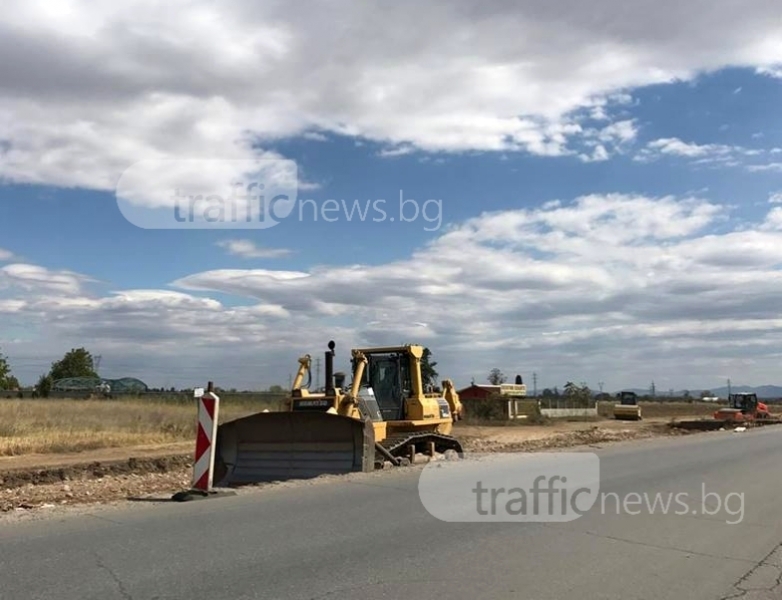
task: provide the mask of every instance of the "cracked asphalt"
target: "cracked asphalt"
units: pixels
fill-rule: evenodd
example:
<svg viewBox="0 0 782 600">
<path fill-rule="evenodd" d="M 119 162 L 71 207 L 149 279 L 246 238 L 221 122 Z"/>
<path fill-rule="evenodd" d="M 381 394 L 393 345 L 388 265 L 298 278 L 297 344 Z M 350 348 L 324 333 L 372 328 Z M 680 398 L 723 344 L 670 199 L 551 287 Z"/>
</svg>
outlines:
<svg viewBox="0 0 782 600">
<path fill-rule="evenodd" d="M 782 429 L 770 428 L 742 433 L 722 432 L 676 438 L 645 440 L 585 449 L 600 456 L 601 494 L 627 499 L 633 494 L 687 494 L 687 500 L 666 511 L 645 509 L 633 501 L 627 511 L 598 502 L 586 515 L 566 523 L 446 523 L 435 518 L 422 506 L 417 489 L 420 467 L 249 490 L 234 496 L 185 503 L 145 502 L 58 512 L 32 519 L 0 519 L 0 600 L 160 600 L 341 599 L 446 597 L 450 599 L 658 599 L 768 600 L 782 597 L 782 523 L 780 518 Z M 726 511 L 724 498 L 735 500 Z"/>
</svg>

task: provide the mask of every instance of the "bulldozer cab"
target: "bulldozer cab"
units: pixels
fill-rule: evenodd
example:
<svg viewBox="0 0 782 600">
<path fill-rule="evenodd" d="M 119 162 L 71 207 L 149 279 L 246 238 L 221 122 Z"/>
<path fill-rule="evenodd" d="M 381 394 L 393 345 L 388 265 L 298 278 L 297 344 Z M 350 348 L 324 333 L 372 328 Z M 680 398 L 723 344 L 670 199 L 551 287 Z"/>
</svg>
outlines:
<svg viewBox="0 0 782 600">
<path fill-rule="evenodd" d="M 374 353 L 370 351 L 365 354 L 368 362 L 363 374 L 361 385 L 361 390 L 370 389 L 376 401 L 383 420 L 388 421 L 401 420 L 405 418 L 405 399 L 410 396 L 412 389 L 412 381 L 409 356 L 404 352 L 382 352 Z"/>
<path fill-rule="evenodd" d="M 749 413 L 753 413 L 758 405 L 757 395 L 754 393 L 736 393 L 730 395 L 729 404 L 731 408 L 741 410 L 741 412 L 745 414 Z"/>
</svg>

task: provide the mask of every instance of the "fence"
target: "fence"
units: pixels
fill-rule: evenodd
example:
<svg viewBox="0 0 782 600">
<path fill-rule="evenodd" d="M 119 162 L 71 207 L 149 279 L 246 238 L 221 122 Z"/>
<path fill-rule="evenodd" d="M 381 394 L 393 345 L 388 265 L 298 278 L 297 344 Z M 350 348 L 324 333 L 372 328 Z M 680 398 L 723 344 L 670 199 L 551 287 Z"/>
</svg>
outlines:
<svg viewBox="0 0 782 600">
<path fill-rule="evenodd" d="M 551 418 L 571 418 L 575 417 L 588 418 L 595 418 L 599 416 L 597 399 L 593 395 L 577 394 L 568 394 L 570 395 L 548 396 L 542 397 L 540 401 L 540 411 L 542 415 Z"/>
<path fill-rule="evenodd" d="M 551 418 L 563 418 L 582 417 L 586 418 L 591 417 L 598 417 L 598 407 L 586 408 L 588 407 L 580 408 L 576 407 L 572 408 L 545 408 L 541 407 L 540 411 L 543 416 Z"/>
</svg>

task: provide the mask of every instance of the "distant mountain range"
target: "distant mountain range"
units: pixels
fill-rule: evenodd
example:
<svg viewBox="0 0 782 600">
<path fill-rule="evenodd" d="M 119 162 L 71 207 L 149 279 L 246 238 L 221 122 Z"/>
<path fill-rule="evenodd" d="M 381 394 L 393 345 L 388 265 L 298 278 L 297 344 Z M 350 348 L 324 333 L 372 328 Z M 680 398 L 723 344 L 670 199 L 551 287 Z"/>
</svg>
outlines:
<svg viewBox="0 0 782 600">
<path fill-rule="evenodd" d="M 752 392 L 757 394 L 758 398 L 765 399 L 782 399 L 782 386 L 770 385 L 764 385 L 755 387 L 736 385 L 730 388 L 731 393 Z M 721 398 L 727 398 L 729 393 L 728 386 L 714 388 L 689 389 L 690 396 L 694 398 L 699 398 L 704 390 L 710 391 L 713 396 L 717 396 Z M 630 388 L 640 396 L 650 395 L 649 388 Z M 663 390 L 658 388 L 656 392 L 656 396 L 661 397 L 666 397 L 671 395 L 669 390 Z M 674 396 L 681 397 L 685 394 L 685 389 L 672 392 Z"/>
</svg>

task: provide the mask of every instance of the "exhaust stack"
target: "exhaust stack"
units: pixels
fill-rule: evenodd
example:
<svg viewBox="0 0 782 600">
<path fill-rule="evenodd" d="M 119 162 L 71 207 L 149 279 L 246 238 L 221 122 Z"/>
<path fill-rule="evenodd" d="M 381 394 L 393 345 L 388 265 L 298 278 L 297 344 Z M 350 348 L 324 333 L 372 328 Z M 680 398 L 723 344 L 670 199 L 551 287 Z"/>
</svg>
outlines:
<svg viewBox="0 0 782 600">
<path fill-rule="evenodd" d="M 326 396 L 331 396 L 335 395 L 334 382 L 333 359 L 335 354 L 334 350 L 335 346 L 335 341 L 330 341 L 328 344 L 329 350 L 325 354 L 325 392 Z"/>
</svg>

